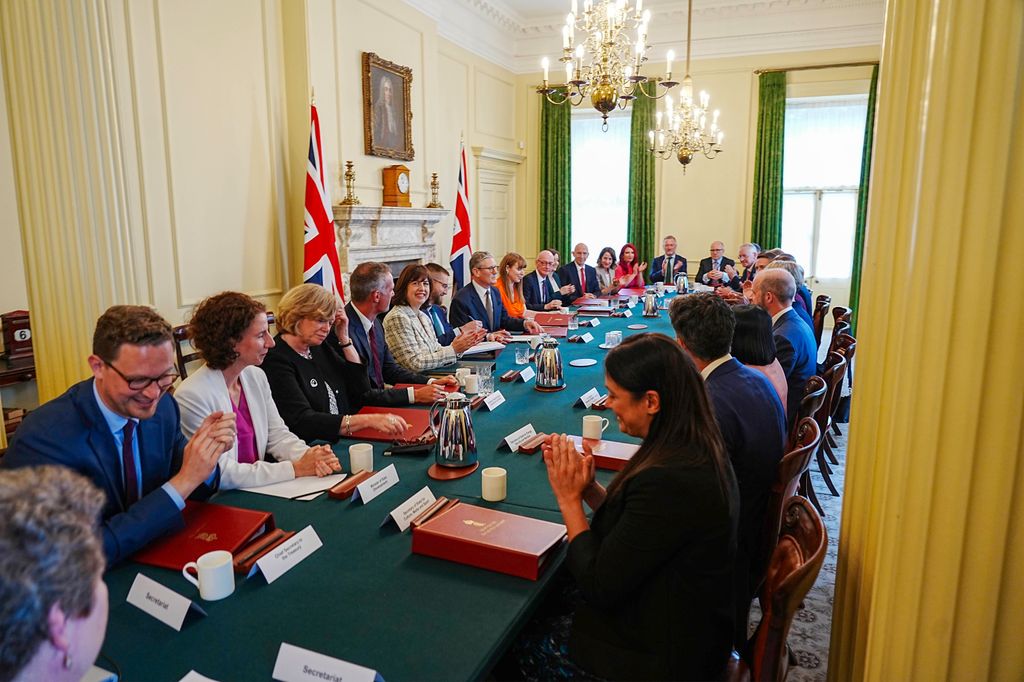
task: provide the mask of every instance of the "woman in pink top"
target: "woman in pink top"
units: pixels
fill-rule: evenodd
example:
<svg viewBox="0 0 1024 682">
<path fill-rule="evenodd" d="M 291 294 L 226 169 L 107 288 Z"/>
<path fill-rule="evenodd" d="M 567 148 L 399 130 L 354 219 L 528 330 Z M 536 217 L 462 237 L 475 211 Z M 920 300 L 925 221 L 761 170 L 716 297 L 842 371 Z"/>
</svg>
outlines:
<svg viewBox="0 0 1024 682">
<path fill-rule="evenodd" d="M 621 288 L 643 288 L 645 284 L 643 274 L 647 267 L 647 262 L 638 263 L 637 248 L 631 243 L 626 243 L 620 251 L 619 262 L 615 269 L 616 285 Z"/>
<path fill-rule="evenodd" d="M 784 372 L 777 358 L 771 318 L 765 310 L 757 306 L 744 304 L 733 307 L 736 319 L 731 352 L 734 357 L 745 365 L 764 374 L 770 381 L 781 401 L 784 411 L 787 404 L 788 386 Z"/>
</svg>

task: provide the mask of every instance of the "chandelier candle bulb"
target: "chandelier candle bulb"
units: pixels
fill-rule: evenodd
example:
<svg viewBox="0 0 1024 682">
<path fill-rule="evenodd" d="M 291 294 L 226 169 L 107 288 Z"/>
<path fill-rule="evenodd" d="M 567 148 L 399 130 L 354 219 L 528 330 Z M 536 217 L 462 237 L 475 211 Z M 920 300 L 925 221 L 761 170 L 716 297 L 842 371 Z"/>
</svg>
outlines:
<svg viewBox="0 0 1024 682">
<path fill-rule="evenodd" d="M 543 72 L 543 76 L 544 86 L 546 87 L 549 80 L 549 61 L 547 57 L 543 57 L 541 61 Z"/>
<path fill-rule="evenodd" d="M 563 42 L 563 49 L 569 49 L 569 27 L 564 25 L 562 30 Z"/>
<path fill-rule="evenodd" d="M 637 0 L 636 7 L 636 16 L 641 16 L 642 12 L 643 0 Z"/>
<path fill-rule="evenodd" d="M 575 16 L 576 15 L 578 14 L 578 0 L 571 0 L 571 14 Z"/>
<path fill-rule="evenodd" d="M 666 80 L 671 80 L 672 66 L 672 61 L 674 60 L 675 54 L 673 50 L 668 50 L 666 57 L 667 66 L 666 67 L 667 77 L 666 75 Z"/>
<path fill-rule="evenodd" d="M 574 38 L 575 13 L 571 13 L 567 15 L 566 21 L 566 25 L 568 29 L 570 41 L 571 43 Z"/>
</svg>

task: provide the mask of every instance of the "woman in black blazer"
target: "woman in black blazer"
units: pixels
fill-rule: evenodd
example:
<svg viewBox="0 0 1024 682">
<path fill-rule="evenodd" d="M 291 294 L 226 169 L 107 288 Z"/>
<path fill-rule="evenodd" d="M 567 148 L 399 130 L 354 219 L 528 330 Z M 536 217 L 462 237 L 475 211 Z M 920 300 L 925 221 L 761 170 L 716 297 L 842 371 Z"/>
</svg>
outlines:
<svg viewBox="0 0 1024 682">
<path fill-rule="evenodd" d="M 640 448 L 606 490 L 594 480 L 594 463 L 589 445 L 581 455 L 564 435 L 551 437 L 544 453 L 550 483 L 568 530 L 569 546 L 566 564 L 583 596 L 575 611 L 568 645 L 571 661 L 589 673 L 608 679 L 717 679 L 723 671 L 732 645 L 732 575 L 739 504 L 736 482 L 698 372 L 676 343 L 661 335 L 643 334 L 629 338 L 608 354 L 605 365 L 608 407 L 615 412 L 621 432 L 643 438 Z M 583 502 L 595 510 L 592 524 L 588 524 Z"/>
<path fill-rule="evenodd" d="M 348 337 L 348 318 L 332 293 L 319 285 L 304 284 L 290 290 L 280 301 L 276 324 L 281 332 L 275 337 L 276 345 L 269 350 L 261 366 L 267 376 L 274 401 L 284 422 L 295 435 L 306 441 L 321 440 L 335 442 L 342 436 L 364 428 L 373 428 L 395 435 L 401 434 L 408 426 L 402 417 L 392 414 L 352 415 L 358 409 L 362 396 L 371 389 L 366 369 Z"/>
</svg>

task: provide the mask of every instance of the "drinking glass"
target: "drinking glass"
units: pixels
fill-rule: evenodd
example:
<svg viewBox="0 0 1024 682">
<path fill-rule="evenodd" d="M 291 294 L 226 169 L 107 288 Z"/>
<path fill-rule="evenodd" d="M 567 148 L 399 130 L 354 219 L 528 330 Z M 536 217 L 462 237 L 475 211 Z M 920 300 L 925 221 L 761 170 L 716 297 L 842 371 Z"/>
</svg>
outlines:
<svg viewBox="0 0 1024 682">
<path fill-rule="evenodd" d="M 579 319 L 574 315 L 568 318 L 568 331 L 574 331 L 579 329 Z"/>
<path fill-rule="evenodd" d="M 479 368 L 477 372 L 478 378 L 478 395 L 486 396 L 493 392 L 493 375 L 491 367 L 484 365 Z"/>
<path fill-rule="evenodd" d="M 519 343 L 521 344 L 516 344 L 515 355 L 515 365 L 524 365 L 529 363 L 529 355 L 530 349 L 528 345 Z"/>
</svg>

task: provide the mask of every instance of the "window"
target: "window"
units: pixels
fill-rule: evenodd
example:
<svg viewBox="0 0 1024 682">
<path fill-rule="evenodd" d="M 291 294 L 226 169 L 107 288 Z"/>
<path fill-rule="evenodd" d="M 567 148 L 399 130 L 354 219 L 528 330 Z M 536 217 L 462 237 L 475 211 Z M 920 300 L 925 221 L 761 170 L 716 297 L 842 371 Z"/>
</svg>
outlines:
<svg viewBox="0 0 1024 682">
<path fill-rule="evenodd" d="M 804 266 L 807 276 L 833 280 L 849 280 L 852 270 L 855 228 L 867 102 L 866 94 L 836 97 L 789 99 L 786 106 L 783 193 L 782 248 Z"/>
<path fill-rule="evenodd" d="M 597 112 L 574 109 L 572 116 L 571 170 L 572 174 L 572 244 L 583 242 L 589 246 L 591 262 L 595 262 L 601 247 L 610 246 L 617 251 L 626 240 L 628 212 L 628 195 L 631 110 L 616 112 L 608 117 L 608 131 L 601 131 L 602 120 Z M 568 254 L 561 254 L 561 262 L 568 262 L 572 256 Z"/>
</svg>

